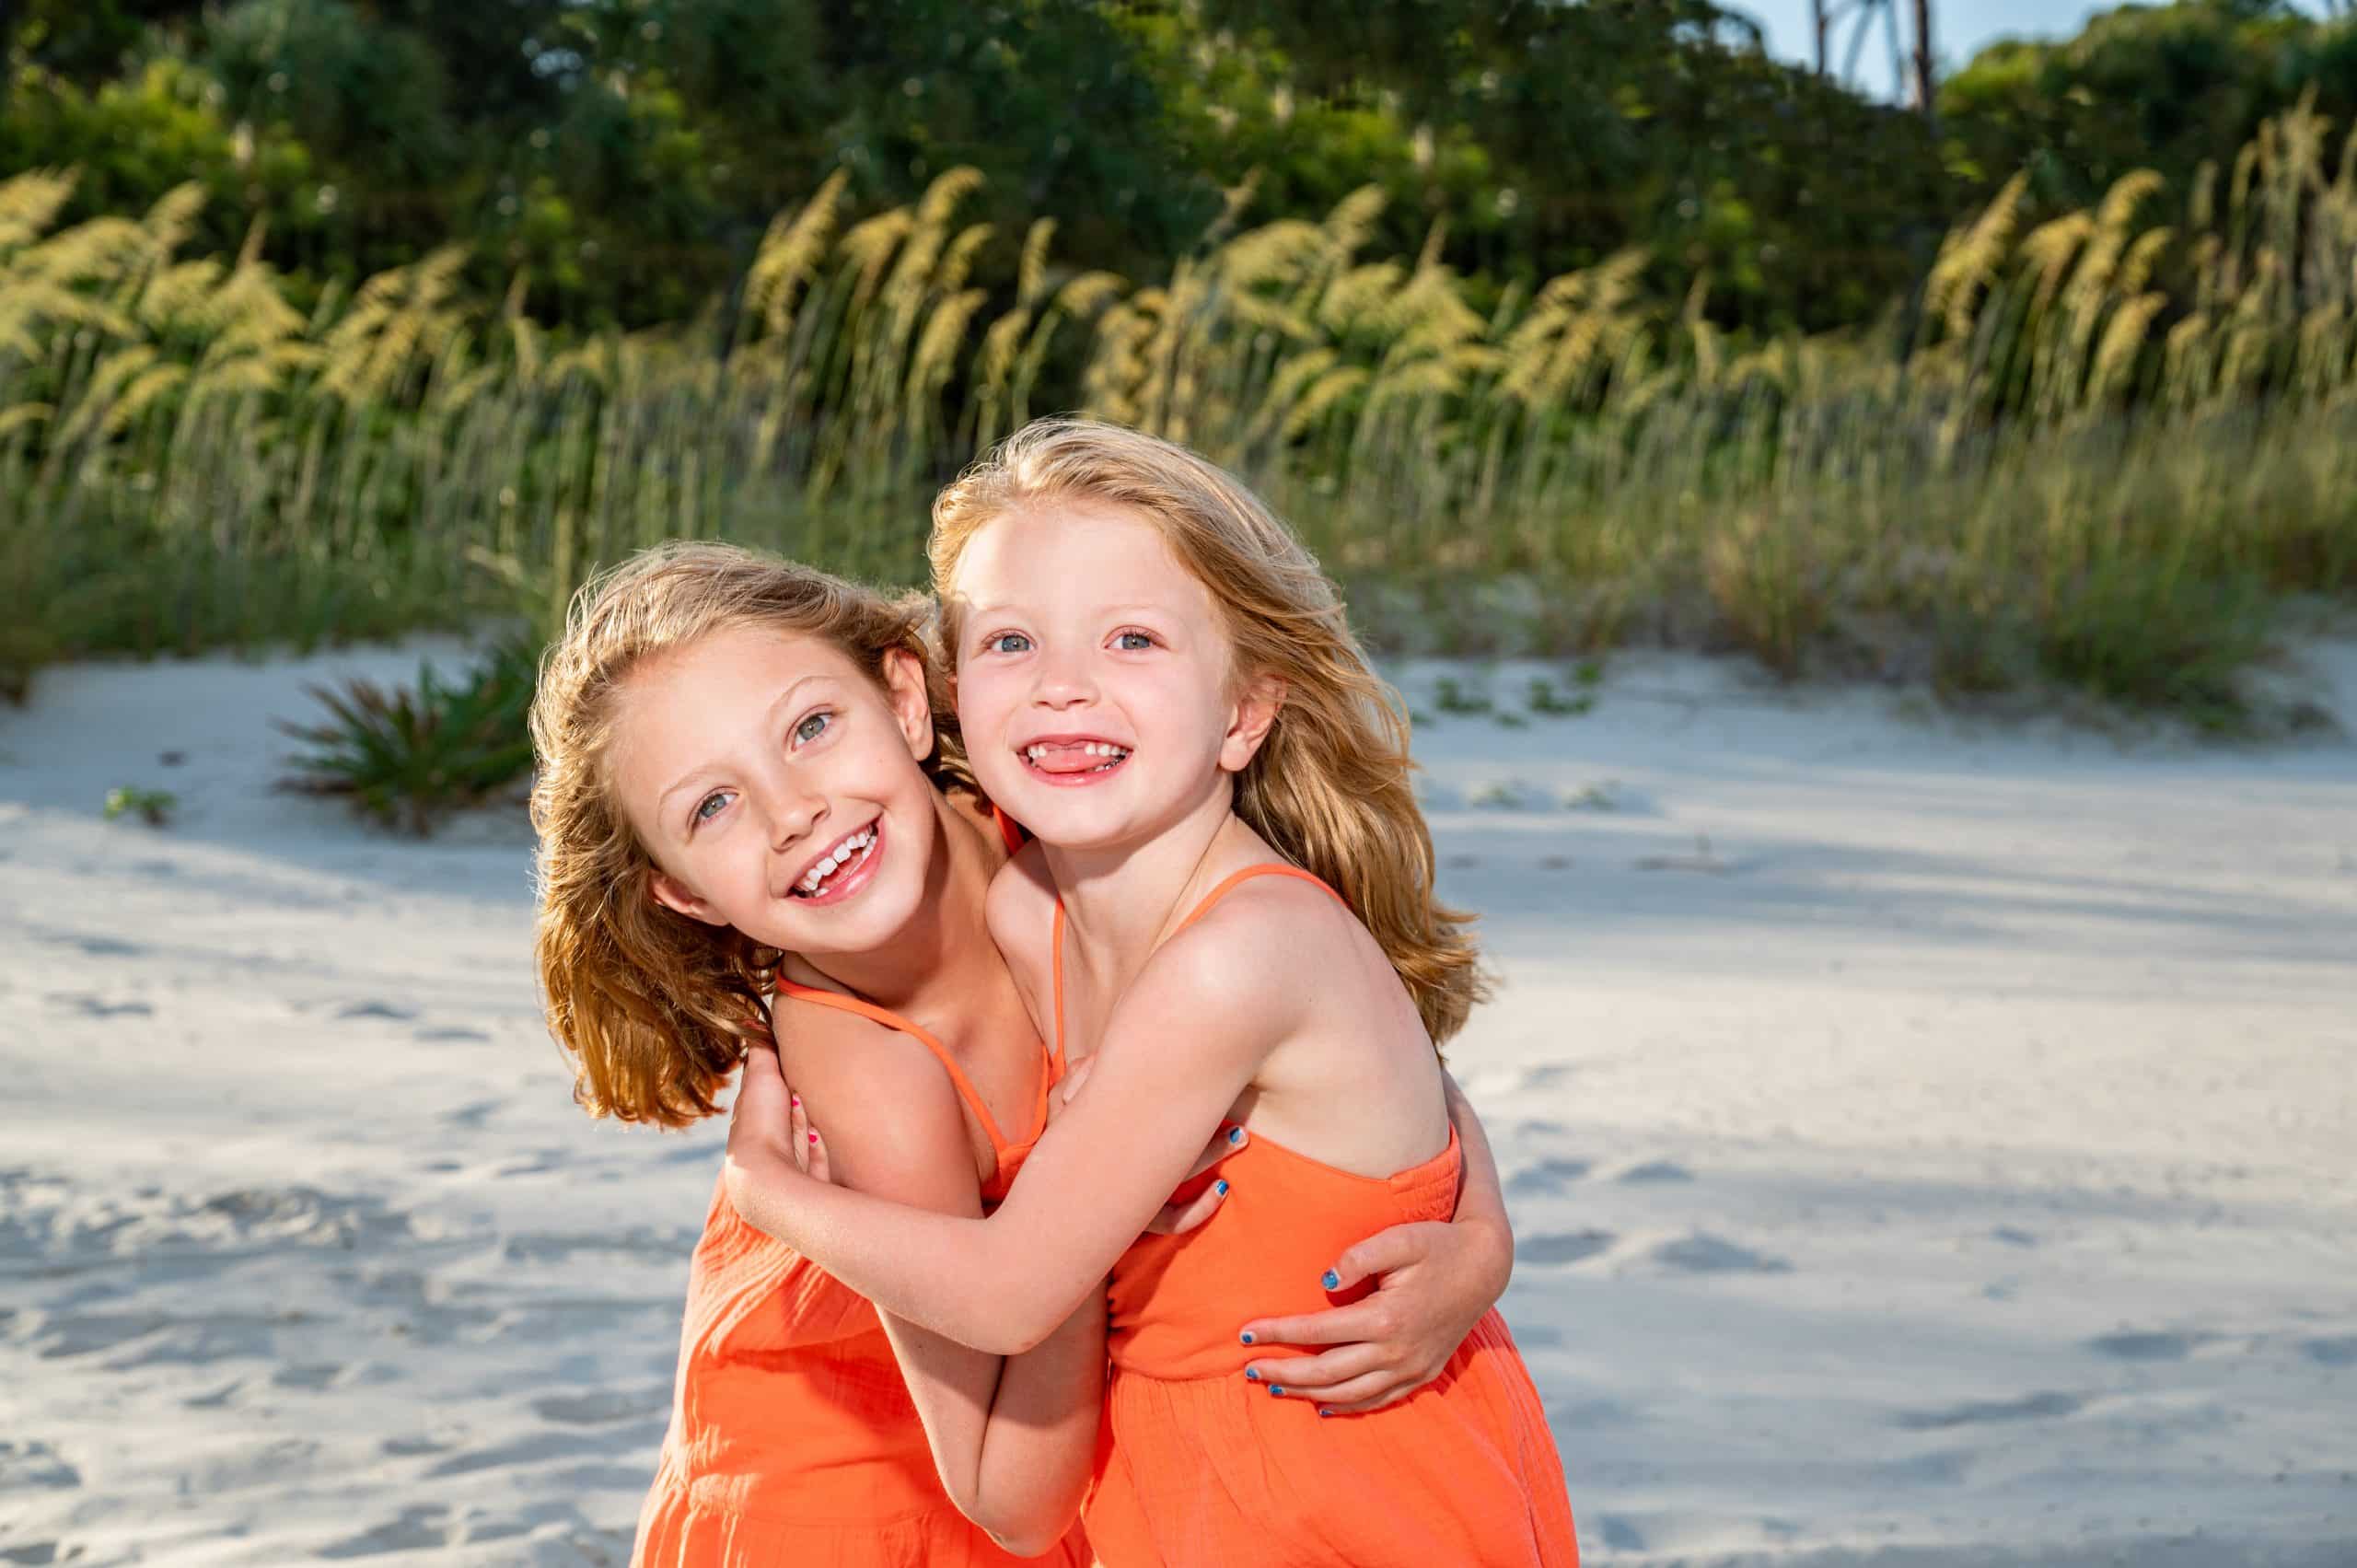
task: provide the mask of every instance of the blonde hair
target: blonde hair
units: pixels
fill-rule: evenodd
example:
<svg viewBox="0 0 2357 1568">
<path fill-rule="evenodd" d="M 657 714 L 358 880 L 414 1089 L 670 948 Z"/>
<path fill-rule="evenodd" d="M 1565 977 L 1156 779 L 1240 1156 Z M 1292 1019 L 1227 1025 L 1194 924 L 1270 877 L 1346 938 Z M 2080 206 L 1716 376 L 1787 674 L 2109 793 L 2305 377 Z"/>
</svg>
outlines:
<svg viewBox="0 0 2357 1568">
<path fill-rule="evenodd" d="M 585 586 L 573 599 L 563 635 L 544 656 L 529 718 L 538 770 L 530 808 L 539 837 L 534 951 L 550 1032 L 575 1062 L 575 1101 L 593 1115 L 678 1127 L 717 1111 L 714 1096 L 740 1062 L 748 1042 L 771 1039 L 761 999 L 772 993 L 780 955 L 731 928 L 710 925 L 656 903 L 649 889 L 656 864 L 623 814 L 608 763 L 619 691 L 646 659 L 726 629 L 763 628 L 822 638 L 883 687 L 888 654 L 906 651 L 926 668 L 937 742 L 925 766 L 937 785 L 973 787 L 925 641 L 932 604 L 921 595 L 896 600 L 821 572 L 729 545 L 678 540 L 640 553 Z"/>
<path fill-rule="evenodd" d="M 929 551 L 946 649 L 958 646 L 955 574 L 961 553 L 978 531 L 995 518 L 1041 501 L 1085 499 L 1127 507 L 1155 524 L 1179 561 L 1209 589 L 1223 617 L 1238 678 L 1275 675 L 1285 682 L 1284 702 L 1260 750 L 1236 781 L 1235 813 L 1282 854 L 1335 888 L 1376 938 L 1408 988 L 1436 1046 L 1452 1036 L 1487 990 L 1468 914 L 1435 901 L 1433 842 L 1411 789 L 1408 725 L 1399 695 L 1375 673 L 1348 625 L 1337 589 L 1297 538 L 1238 480 L 1188 448 L 1136 431 L 1085 419 L 1040 419 L 1018 431 L 936 497 Z"/>
</svg>

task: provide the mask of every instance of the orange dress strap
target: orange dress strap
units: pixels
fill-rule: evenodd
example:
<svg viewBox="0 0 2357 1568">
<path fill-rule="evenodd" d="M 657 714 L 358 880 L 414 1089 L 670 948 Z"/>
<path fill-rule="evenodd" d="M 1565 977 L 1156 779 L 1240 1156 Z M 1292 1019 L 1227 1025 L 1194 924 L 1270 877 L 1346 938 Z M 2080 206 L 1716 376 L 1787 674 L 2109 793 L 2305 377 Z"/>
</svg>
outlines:
<svg viewBox="0 0 2357 1568">
<path fill-rule="evenodd" d="M 1215 886 L 1172 932 L 1173 937 L 1199 920 L 1233 889 L 1248 880 L 1261 876 L 1283 876 L 1310 882 L 1347 905 L 1347 900 L 1312 872 L 1286 864 L 1266 863 L 1240 868 Z M 1051 965 L 1053 1001 L 1053 1059 L 1059 1078 L 1065 1073 L 1063 954 L 1066 915 L 1060 895 L 1055 903 L 1051 936 Z"/>
<path fill-rule="evenodd" d="M 991 806 L 992 817 L 1000 832 L 1006 850 L 1010 856 L 1020 851 L 1028 839 L 1027 831 L 993 802 Z"/>
<path fill-rule="evenodd" d="M 1348 907 L 1341 895 L 1310 871 L 1288 864 L 1266 863 L 1243 867 L 1221 881 L 1203 898 L 1172 933 L 1174 937 L 1204 916 L 1229 892 L 1247 880 L 1264 876 L 1280 876 L 1306 881 L 1322 889 Z"/>
<path fill-rule="evenodd" d="M 1051 965 L 1053 1001 L 1053 1034 L 1051 1060 L 1057 1075 L 1061 1078 L 1068 1071 L 1064 1038 L 1064 970 L 1063 957 L 1065 924 L 1065 912 L 1060 894 L 1055 900 L 1051 935 Z"/>
<path fill-rule="evenodd" d="M 858 997 L 798 983 L 780 977 L 777 982 L 778 990 L 795 998 L 854 1014 L 916 1039 L 929 1050 L 947 1074 L 958 1094 L 976 1117 L 990 1140 L 993 1151 L 1003 1154 L 1010 1147 L 983 1100 L 950 1052 L 934 1035 L 900 1015 Z M 1046 1084 L 1043 1080 L 1039 1109 L 1045 1110 Z"/>
</svg>

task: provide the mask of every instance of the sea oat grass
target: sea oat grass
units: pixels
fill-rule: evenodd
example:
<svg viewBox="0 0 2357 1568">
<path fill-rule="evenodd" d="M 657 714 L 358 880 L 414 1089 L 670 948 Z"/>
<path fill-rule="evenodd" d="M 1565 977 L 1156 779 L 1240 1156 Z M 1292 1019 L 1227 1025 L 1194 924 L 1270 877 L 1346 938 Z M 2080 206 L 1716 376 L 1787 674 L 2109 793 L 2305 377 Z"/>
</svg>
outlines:
<svg viewBox="0 0 2357 1568">
<path fill-rule="evenodd" d="M 1635 640 L 1747 647 L 1780 673 L 1922 674 L 1959 694 L 2045 679 L 2212 717 L 2238 702 L 2236 671 L 2263 650 L 2274 596 L 2357 591 L 2357 196 L 2351 159 L 2304 107 L 2257 143 L 2222 203 L 2131 175 L 2089 210 L 2031 222 L 2023 181 L 1961 223 L 1933 266 L 1912 328 L 1749 343 L 1716 332 L 1700 290 L 1674 312 L 1643 297 L 1633 251 L 1523 291 L 1461 279 L 1436 258 L 1364 256 L 1379 196 L 1360 192 L 1323 221 L 1223 230 L 1166 279 L 1144 286 L 1056 262 L 1051 225 L 1030 226 L 1011 278 L 991 275 L 992 233 L 958 217 L 974 179 L 952 170 L 909 208 L 849 220 L 839 176 L 771 228 L 731 312 L 656 331 L 552 341 L 525 315 L 526 279 L 491 311 L 460 297 L 449 251 L 368 280 L 304 317 L 256 255 L 182 261 L 194 197 L 51 233 L 64 176 L 0 182 L 0 208 L 17 215 L 0 256 L 1 686 L 50 656 L 350 638 L 506 616 L 545 634 L 596 566 L 671 536 L 737 539 L 879 582 L 917 579 L 931 494 L 985 443 L 1047 408 L 1070 405 L 1188 439 L 1264 490 L 1347 587 L 1359 625 L 1378 646 L 1476 656 L 1584 654 Z"/>
</svg>

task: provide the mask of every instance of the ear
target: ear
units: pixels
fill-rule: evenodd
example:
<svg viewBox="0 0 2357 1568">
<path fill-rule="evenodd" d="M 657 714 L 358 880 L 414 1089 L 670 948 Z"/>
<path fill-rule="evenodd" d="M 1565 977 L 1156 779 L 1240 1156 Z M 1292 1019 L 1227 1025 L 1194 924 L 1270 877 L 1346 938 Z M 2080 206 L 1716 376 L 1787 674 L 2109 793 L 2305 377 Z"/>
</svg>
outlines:
<svg viewBox="0 0 2357 1568">
<path fill-rule="evenodd" d="M 719 926 L 728 923 L 710 904 L 699 898 L 684 883 L 657 869 L 650 874 L 648 884 L 649 896 L 658 904 L 705 923 Z"/>
<path fill-rule="evenodd" d="M 1218 761 L 1223 771 L 1239 773 L 1258 752 L 1283 706 L 1289 689 L 1283 678 L 1273 675 L 1262 675 L 1248 680 L 1238 697 L 1224 737 Z"/>
<path fill-rule="evenodd" d="M 914 758 L 921 761 L 932 755 L 935 740 L 924 665 L 918 657 L 903 649 L 891 649 L 884 654 L 883 668 L 887 699 Z"/>
</svg>

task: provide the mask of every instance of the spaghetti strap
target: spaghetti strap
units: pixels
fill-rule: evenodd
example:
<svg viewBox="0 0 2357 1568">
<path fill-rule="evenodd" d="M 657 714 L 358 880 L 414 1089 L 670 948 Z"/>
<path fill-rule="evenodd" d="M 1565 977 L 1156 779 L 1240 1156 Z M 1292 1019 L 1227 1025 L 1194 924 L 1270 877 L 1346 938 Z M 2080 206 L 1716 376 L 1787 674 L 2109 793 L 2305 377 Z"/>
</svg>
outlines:
<svg viewBox="0 0 2357 1568">
<path fill-rule="evenodd" d="M 1019 852 L 1028 841 L 1028 836 L 1025 830 L 993 802 L 991 806 L 992 819 L 999 830 L 1007 853 L 1011 856 Z"/>
<path fill-rule="evenodd" d="M 1065 912 L 1060 894 L 1056 899 L 1051 934 L 1053 1008 L 1052 1060 L 1056 1075 L 1060 1078 L 1068 1071 L 1064 1041 L 1064 1012 L 1063 956 L 1065 923 Z"/>
<path fill-rule="evenodd" d="M 1242 868 L 1224 879 L 1203 898 L 1172 933 L 1174 937 L 1202 918 L 1232 889 L 1251 878 L 1265 876 L 1280 876 L 1306 881 L 1324 890 L 1347 907 L 1347 900 L 1316 875 L 1298 866 L 1277 863 L 1264 863 Z"/>
<path fill-rule="evenodd" d="M 1347 900 L 1315 875 L 1300 867 L 1275 862 L 1244 867 L 1221 881 L 1172 932 L 1173 937 L 1199 920 L 1234 888 L 1259 876 L 1283 876 L 1306 881 L 1325 890 L 1347 907 Z M 1066 915 L 1060 895 L 1055 900 L 1051 936 L 1051 963 L 1053 1014 L 1053 1063 L 1059 1078 L 1067 1071 L 1064 1038 L 1064 941 Z"/>
<path fill-rule="evenodd" d="M 976 1116 L 995 1152 L 1004 1153 L 1009 1146 L 982 1098 L 951 1054 L 937 1038 L 901 1016 L 860 998 L 779 978 L 777 988 L 787 995 L 856 1015 L 918 1040 L 933 1054 L 950 1077 L 957 1091 Z"/>
</svg>

